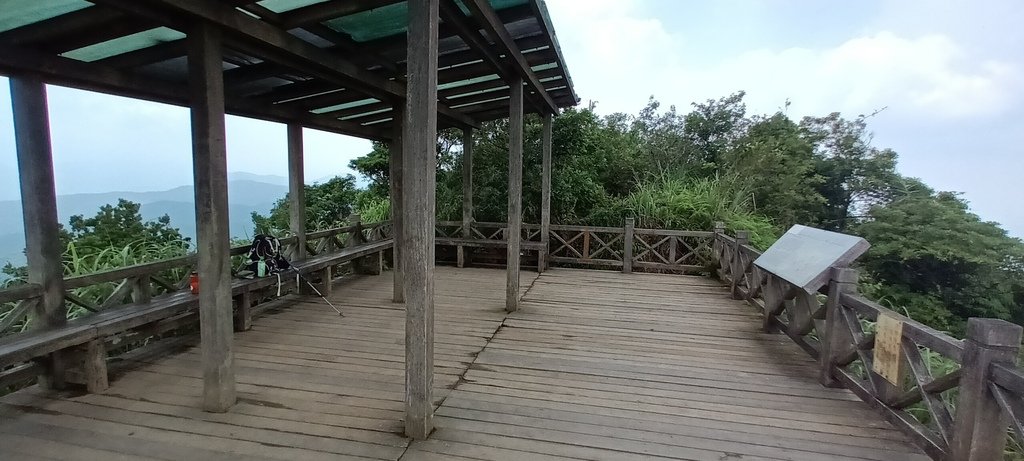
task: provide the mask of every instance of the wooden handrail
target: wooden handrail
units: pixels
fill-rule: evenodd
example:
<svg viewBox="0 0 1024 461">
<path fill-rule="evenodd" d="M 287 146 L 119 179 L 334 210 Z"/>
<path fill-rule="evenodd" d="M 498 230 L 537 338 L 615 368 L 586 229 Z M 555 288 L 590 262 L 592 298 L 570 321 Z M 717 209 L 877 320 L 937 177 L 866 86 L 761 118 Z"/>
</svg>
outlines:
<svg viewBox="0 0 1024 461">
<path fill-rule="evenodd" d="M 966 453 L 971 452 L 971 460 L 994 461 L 1000 460 L 1007 426 L 995 419 L 979 415 L 1002 411 L 1012 423 L 1013 433 L 1024 441 L 1024 370 L 1014 364 L 1020 341 L 1020 327 L 1003 321 L 990 319 L 970 319 L 967 340 L 959 340 L 887 308 L 856 292 L 856 272 L 849 269 L 835 269 L 835 274 L 843 273 L 845 278 L 834 278 L 828 286 L 806 291 L 752 264 L 761 252 L 738 238 L 717 231 L 714 235 L 714 254 L 721 280 L 732 287 L 734 295 L 762 311 L 765 329 L 784 333 L 820 362 L 822 384 L 846 387 L 872 406 L 893 425 L 905 433 L 927 453 L 935 459 L 968 459 Z M 901 354 L 909 380 L 892 384 L 873 371 L 874 330 L 864 326 L 876 322 L 882 314 L 902 323 Z M 934 377 L 926 357 L 936 355 L 962 368 Z M 906 410 L 913 405 L 920 405 L 931 421 L 925 425 Z M 946 401 L 943 392 L 958 388 L 959 402 Z M 954 404 L 962 410 L 953 412 Z"/>
<path fill-rule="evenodd" d="M 42 294 L 42 288 L 39 284 L 29 283 L 1 290 L 0 291 L 0 303 L 13 302 L 40 297 Z"/>
</svg>

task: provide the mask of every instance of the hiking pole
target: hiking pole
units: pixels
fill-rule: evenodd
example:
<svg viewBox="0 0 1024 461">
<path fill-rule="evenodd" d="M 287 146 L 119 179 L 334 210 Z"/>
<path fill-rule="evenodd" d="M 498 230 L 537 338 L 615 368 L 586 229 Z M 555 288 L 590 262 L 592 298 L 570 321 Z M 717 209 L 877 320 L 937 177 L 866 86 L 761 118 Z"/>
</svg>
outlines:
<svg viewBox="0 0 1024 461">
<path fill-rule="evenodd" d="M 296 276 L 299 279 L 303 281 L 322 299 L 336 312 L 337 312 L 339 316 L 344 317 L 344 314 L 334 305 L 307 279 L 297 270 L 295 270 Z M 294 271 L 294 265 L 293 268 Z"/>
</svg>

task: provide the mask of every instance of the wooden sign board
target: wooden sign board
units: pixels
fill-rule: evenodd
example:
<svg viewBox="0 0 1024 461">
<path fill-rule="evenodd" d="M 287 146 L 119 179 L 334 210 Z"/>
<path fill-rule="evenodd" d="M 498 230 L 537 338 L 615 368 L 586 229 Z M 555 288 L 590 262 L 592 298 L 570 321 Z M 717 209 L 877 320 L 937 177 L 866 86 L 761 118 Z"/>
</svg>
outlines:
<svg viewBox="0 0 1024 461">
<path fill-rule="evenodd" d="M 900 385 L 902 377 L 901 371 L 902 361 L 902 336 L 903 322 L 895 316 L 880 313 L 877 320 L 873 364 L 873 371 L 894 385 Z"/>
<path fill-rule="evenodd" d="M 781 238 L 754 261 L 754 265 L 812 293 L 828 283 L 831 267 L 846 267 L 865 252 L 870 246 L 868 242 L 860 237 L 818 229 L 800 225 L 794 225 Z"/>
</svg>

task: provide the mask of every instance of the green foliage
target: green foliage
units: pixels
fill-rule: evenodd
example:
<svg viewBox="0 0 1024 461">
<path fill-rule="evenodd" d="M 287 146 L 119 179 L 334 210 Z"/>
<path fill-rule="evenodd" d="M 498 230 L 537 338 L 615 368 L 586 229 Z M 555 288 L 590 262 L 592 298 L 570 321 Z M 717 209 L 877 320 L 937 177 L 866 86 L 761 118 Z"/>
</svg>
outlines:
<svg viewBox="0 0 1024 461">
<path fill-rule="evenodd" d="M 304 186 L 306 220 L 306 226 L 308 231 L 327 229 L 344 225 L 345 220 L 353 211 L 357 198 L 360 193 L 356 186 L 355 177 L 351 175 L 336 176 L 324 183 Z M 252 213 L 252 219 L 256 232 L 278 236 L 283 236 L 289 234 L 290 225 L 289 196 L 287 195 L 275 203 L 270 212 L 269 216 L 264 216 L 258 213 Z"/>
<path fill-rule="evenodd" d="M 873 148 L 867 126 L 867 117 L 862 115 L 852 120 L 845 119 L 837 112 L 824 117 L 805 117 L 800 125 L 806 139 L 815 146 L 816 160 L 816 171 L 823 179 L 817 190 L 826 202 L 815 222 L 821 227 L 842 232 L 848 229 L 857 210 L 881 203 L 891 198 L 893 185 L 900 182 L 901 178 L 895 171 L 897 155 L 892 150 Z"/>
<path fill-rule="evenodd" d="M 985 222 L 969 211 L 967 203 L 954 194 L 946 192 L 935 193 L 918 180 L 904 180 L 901 195 L 889 203 L 872 207 L 867 215 L 869 219 L 856 227 L 856 232 L 873 244 L 863 261 L 864 267 L 877 279 L 882 280 L 891 287 L 887 295 L 908 306 L 929 325 L 960 333 L 967 317 L 992 317 L 1019 321 L 1021 306 L 1021 269 L 1024 265 L 1024 245 L 1020 240 L 1010 238 L 995 223 Z"/>
<path fill-rule="evenodd" d="M 65 249 L 62 256 L 65 278 L 183 256 L 189 252 L 190 242 L 180 234 L 179 229 L 171 226 L 170 220 L 166 215 L 154 221 L 144 221 L 139 213 L 140 204 L 121 199 L 117 205 L 106 205 L 100 208 L 95 216 L 87 218 L 81 215 L 73 216 L 70 220 L 70 231 L 61 229 L 61 238 Z M 104 283 L 71 290 L 74 296 L 95 304 L 100 304 L 117 289 L 117 283 Z M 4 282 L 5 287 L 24 283 L 27 275 L 26 267 L 16 267 L 8 263 L 2 270 L 8 278 Z M 158 276 L 168 280 L 179 280 L 185 275 L 186 268 L 167 269 Z M 75 318 L 88 313 L 86 309 L 68 302 L 68 318 Z M 11 329 L 0 334 L 21 331 L 29 327 L 28 322 L 19 322 Z M 8 313 L 14 305 L 0 306 L 0 319 Z"/>
<path fill-rule="evenodd" d="M 625 216 L 637 217 L 637 226 L 709 230 L 716 221 L 724 221 L 729 230 L 749 230 L 753 245 L 765 249 L 790 225 L 803 224 L 865 236 L 874 246 L 862 262 L 871 282 L 864 287 L 867 294 L 936 328 L 958 333 L 969 315 L 1005 318 L 1024 324 L 1024 249 L 994 224 L 981 222 L 955 194 L 933 192 L 918 181 L 902 178 L 896 171 L 897 153 L 873 145 L 868 123 L 871 115 L 848 118 L 836 113 L 794 121 L 783 112 L 767 115 L 748 115 L 741 91 L 718 99 L 693 104 L 689 112 L 665 109 L 652 97 L 639 113 L 598 116 L 591 107 L 567 110 L 553 120 L 552 223 L 621 226 Z M 474 218 L 479 221 L 506 221 L 508 188 L 508 122 L 500 119 L 474 131 L 473 183 Z M 439 135 L 436 214 L 441 221 L 461 218 L 463 157 L 460 135 L 449 131 Z M 523 217 L 527 223 L 540 221 L 541 120 L 529 115 L 524 123 Z M 357 206 L 364 218 L 387 215 L 383 211 L 387 194 L 388 152 L 383 144 L 375 144 L 372 152 L 351 164 L 373 182 Z"/>
<path fill-rule="evenodd" d="M 817 172 L 814 145 L 804 136 L 799 126 L 782 113 L 777 113 L 770 117 L 753 119 L 750 128 L 737 141 L 734 148 L 723 154 L 724 168 L 738 184 L 740 189 L 749 191 L 753 206 L 761 214 L 772 217 L 784 229 L 798 223 L 812 222 L 826 201 L 818 190 L 823 184 L 825 178 Z"/>
<path fill-rule="evenodd" d="M 734 181 L 728 181 L 715 177 L 690 180 L 666 178 L 640 183 L 634 192 L 623 199 L 623 207 L 634 216 L 638 227 L 677 229 L 696 229 L 705 230 L 713 228 L 715 222 L 722 221 L 731 230 L 749 230 L 751 242 L 757 247 L 765 248 L 776 240 L 778 231 L 766 217 L 753 213 L 749 196 L 746 190 L 736 185 Z M 601 224 L 608 225 L 621 225 L 621 219 Z"/>
<path fill-rule="evenodd" d="M 170 218 L 166 214 L 155 221 L 144 222 L 139 212 L 142 205 L 121 198 L 116 205 L 103 205 L 96 215 L 90 218 L 79 215 L 72 216 L 69 221 L 70 231 L 61 230 L 65 245 L 73 243 L 84 249 L 85 254 L 101 251 L 111 248 L 123 248 L 138 244 L 151 244 L 160 245 L 169 244 L 187 247 L 189 239 L 183 237 L 178 229 L 170 226 Z"/>
</svg>

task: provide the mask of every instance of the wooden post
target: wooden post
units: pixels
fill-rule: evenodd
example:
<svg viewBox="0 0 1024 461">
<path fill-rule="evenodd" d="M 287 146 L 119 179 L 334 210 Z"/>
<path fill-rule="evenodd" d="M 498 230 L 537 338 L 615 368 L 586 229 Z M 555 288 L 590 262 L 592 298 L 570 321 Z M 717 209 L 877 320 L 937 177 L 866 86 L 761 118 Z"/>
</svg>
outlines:
<svg viewBox="0 0 1024 461">
<path fill-rule="evenodd" d="M 289 207 L 290 231 L 296 237 L 295 249 L 290 257 L 297 262 L 307 258 L 306 239 L 306 213 L 304 195 L 304 155 L 302 126 L 292 123 L 287 126 L 288 165 L 289 191 Z"/>
<path fill-rule="evenodd" d="M 820 338 L 819 371 L 819 381 L 823 386 L 835 388 L 842 387 L 841 383 L 834 378 L 831 372 L 837 358 L 836 354 L 843 351 L 848 342 L 844 340 L 850 336 L 844 331 L 840 318 L 842 308 L 840 302 L 841 295 L 845 293 L 853 293 L 857 292 L 858 271 L 848 268 L 833 267 L 825 308 L 826 309 L 825 330 Z"/>
<path fill-rule="evenodd" d="M 88 342 L 84 345 L 84 357 L 83 366 L 86 388 L 89 393 L 101 393 L 108 389 L 109 385 L 109 381 L 107 365 L 107 352 L 102 337 Z"/>
<path fill-rule="evenodd" d="M 354 273 L 365 275 L 380 275 L 382 263 L 382 253 L 378 252 L 352 260 L 352 269 Z M 353 228 L 350 234 L 350 238 L 347 245 L 349 247 L 355 247 L 367 243 L 367 241 L 363 233 L 363 229 L 360 215 L 353 213 L 350 217 L 350 223 Z"/>
<path fill-rule="evenodd" d="M 552 126 L 553 122 L 551 114 L 545 114 L 543 119 L 542 138 L 542 170 L 541 223 L 540 234 L 542 245 L 542 249 L 539 253 L 538 258 L 538 272 L 542 272 L 547 269 L 550 239 L 551 201 L 552 147 Z"/>
<path fill-rule="evenodd" d="M 404 231 L 403 220 L 403 131 L 405 122 L 401 107 L 394 107 L 395 114 L 394 133 L 389 145 L 389 180 L 393 249 L 392 271 L 393 275 L 393 303 L 405 303 L 404 288 L 404 273 L 402 267 L 402 247 L 403 241 L 402 236 Z"/>
<path fill-rule="evenodd" d="M 324 297 L 328 297 L 332 294 L 333 288 L 333 267 L 328 265 L 320 271 L 320 282 L 318 288 L 319 293 Z"/>
<path fill-rule="evenodd" d="M 633 254 L 634 232 L 635 223 L 634 218 L 630 217 L 625 219 L 624 234 L 623 263 L 622 273 L 632 273 Z"/>
<path fill-rule="evenodd" d="M 149 274 L 145 274 L 137 277 L 132 280 L 132 299 L 134 303 L 146 303 L 150 302 L 152 296 L 151 283 L 151 278 Z"/>
<path fill-rule="evenodd" d="M 64 300 L 64 290 L 62 257 L 63 249 L 60 242 L 46 91 L 45 85 L 40 81 L 19 77 L 11 77 L 9 81 L 12 105 L 25 237 L 27 266 L 27 282 L 41 285 L 43 289 L 42 297 L 29 314 L 30 329 L 58 328 L 66 324 L 67 311 Z M 40 387 L 55 389 L 64 387 L 66 360 L 65 353 L 57 352 L 46 358 L 46 371 L 39 378 Z"/>
<path fill-rule="evenodd" d="M 997 461 L 1003 459 L 1003 453 L 1009 421 L 992 394 L 989 387 L 990 366 L 995 363 L 1015 365 L 1022 338 L 1022 327 L 1003 320 L 971 317 L 968 321 L 967 336 L 964 342 L 963 364 L 952 436 L 949 446 L 948 461 Z"/>
<path fill-rule="evenodd" d="M 198 257 L 198 273 L 201 288 L 199 292 L 201 339 L 201 357 L 204 384 L 203 406 L 206 411 L 225 412 L 236 402 L 235 371 L 232 340 L 233 333 L 230 252 L 228 209 L 223 73 L 222 40 L 220 31 L 210 25 L 199 24 L 188 37 L 188 57 L 191 99 L 192 134 Z"/>
<path fill-rule="evenodd" d="M 515 78 L 510 83 L 509 144 L 508 209 L 508 230 L 506 234 L 507 244 L 507 277 L 506 312 L 515 312 L 519 307 L 521 244 L 522 206 L 522 169 L 523 133 L 523 83 L 521 78 Z"/>
<path fill-rule="evenodd" d="M 725 232 L 725 222 L 718 221 L 714 222 L 712 241 L 713 262 L 717 265 L 716 272 L 721 279 L 723 273 L 722 269 L 724 265 L 720 258 L 722 241 L 721 237 Z"/>
<path fill-rule="evenodd" d="M 252 305 L 252 299 L 250 291 L 246 289 L 241 292 L 236 298 L 234 325 L 234 331 L 247 331 L 251 329 L 252 323 L 252 313 L 251 309 Z"/>
<path fill-rule="evenodd" d="M 741 230 L 737 230 L 735 240 L 731 265 L 732 280 L 731 285 L 731 294 L 733 299 L 743 299 L 739 285 L 744 275 L 744 268 L 742 262 L 742 246 L 749 244 L 749 235 L 748 231 Z"/>
<path fill-rule="evenodd" d="M 437 113 L 437 61 L 439 0 L 421 0 L 408 3 L 407 76 L 407 94 L 403 125 L 403 203 L 402 268 L 405 274 L 406 318 L 406 359 L 405 434 L 415 439 L 426 439 L 432 431 L 433 425 L 434 291 Z"/>
<path fill-rule="evenodd" d="M 462 172 L 463 188 L 462 215 L 462 238 L 472 238 L 471 228 L 473 219 L 473 177 L 472 173 L 473 163 L 473 132 L 472 128 L 466 128 L 463 132 L 463 168 Z M 463 246 L 458 246 L 457 251 L 457 264 L 459 268 L 465 267 L 469 262 L 467 251 Z"/>
</svg>

